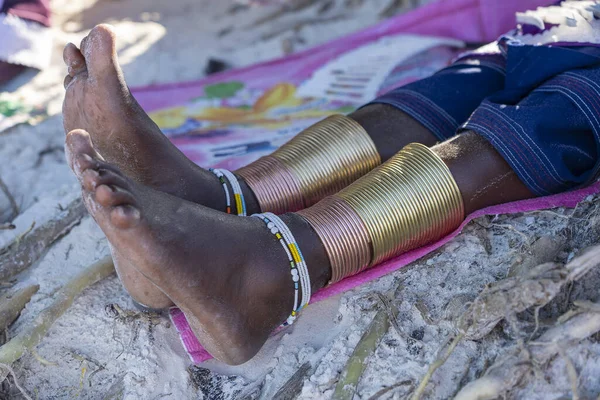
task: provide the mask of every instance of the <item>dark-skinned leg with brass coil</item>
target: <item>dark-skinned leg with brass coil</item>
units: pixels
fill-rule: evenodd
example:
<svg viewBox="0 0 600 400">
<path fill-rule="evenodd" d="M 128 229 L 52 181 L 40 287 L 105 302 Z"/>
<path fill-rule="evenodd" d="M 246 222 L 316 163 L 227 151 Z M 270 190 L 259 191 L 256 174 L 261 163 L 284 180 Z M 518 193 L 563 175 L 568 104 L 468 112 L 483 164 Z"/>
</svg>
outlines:
<svg viewBox="0 0 600 400">
<path fill-rule="evenodd" d="M 429 146 L 453 136 L 460 124 L 466 120 L 484 98 L 501 89 L 504 83 L 504 58 L 499 55 L 466 56 L 433 76 L 391 91 L 347 116 L 333 115 L 309 127 L 273 153 L 263 157 L 251 164 L 236 171 L 253 212 L 266 211 L 278 214 L 300 210 L 315 204 L 322 199 L 338 192 L 388 159 L 410 143 L 419 143 Z M 475 61 L 479 67 L 472 68 Z"/>
</svg>

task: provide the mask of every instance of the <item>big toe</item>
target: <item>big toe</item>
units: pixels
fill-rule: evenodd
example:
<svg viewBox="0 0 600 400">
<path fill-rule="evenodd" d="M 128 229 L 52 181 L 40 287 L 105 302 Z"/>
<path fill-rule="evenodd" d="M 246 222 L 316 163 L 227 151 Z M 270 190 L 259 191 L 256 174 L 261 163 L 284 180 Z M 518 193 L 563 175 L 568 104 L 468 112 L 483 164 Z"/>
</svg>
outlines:
<svg viewBox="0 0 600 400">
<path fill-rule="evenodd" d="M 94 27 L 86 37 L 82 40 L 80 48 L 82 53 L 85 58 L 88 70 L 91 76 L 96 76 L 108 73 L 116 73 L 118 66 L 116 59 L 116 35 L 112 26 L 106 24 L 102 24 Z"/>
</svg>

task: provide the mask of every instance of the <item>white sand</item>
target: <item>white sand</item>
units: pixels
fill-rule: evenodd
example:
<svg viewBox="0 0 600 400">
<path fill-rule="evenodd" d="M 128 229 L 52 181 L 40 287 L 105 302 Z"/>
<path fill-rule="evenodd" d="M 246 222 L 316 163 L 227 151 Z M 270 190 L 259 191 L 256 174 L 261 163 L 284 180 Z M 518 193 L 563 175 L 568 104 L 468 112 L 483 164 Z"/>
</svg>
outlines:
<svg viewBox="0 0 600 400">
<path fill-rule="evenodd" d="M 115 276 L 85 291 L 63 317 L 58 320 L 36 350 L 40 357 L 52 363 L 46 366 L 30 353 L 13 365 L 22 384 L 35 399 L 92 399 L 123 398 L 127 399 L 244 398 L 270 399 L 286 380 L 307 360 L 314 368 L 305 381 L 300 399 L 328 398 L 342 368 L 379 306 L 374 293 L 385 293 L 401 283 L 405 286 L 396 304 L 399 308 L 400 331 L 391 328 L 369 362 L 355 398 L 367 399 L 381 388 L 409 379 L 416 384 L 448 336 L 463 304 L 472 299 L 486 284 L 503 278 L 511 264 L 535 239 L 543 235 L 568 237 L 574 245 L 561 254 L 562 260 L 586 244 L 599 241 L 600 233 L 576 219 L 564 218 L 572 211 L 557 210 L 557 214 L 545 212 L 499 218 L 470 224 L 465 233 L 433 255 L 397 273 L 309 308 L 292 329 L 271 339 L 257 357 L 245 365 L 233 368 L 213 361 L 202 365 L 214 372 L 188 374 L 189 361 L 172 326 L 166 318 L 151 321 L 144 317 L 116 320 L 105 312 L 105 304 L 115 303 L 127 311 L 135 308 Z M 327 1 L 276 17 L 271 22 L 252 26 L 256 21 L 274 12 L 276 7 L 255 8 L 228 14 L 232 2 L 213 0 L 173 0 L 150 5 L 144 1 L 53 0 L 53 7 L 57 11 L 54 64 L 11 94 L 33 105 L 47 105 L 52 116 L 36 126 L 23 125 L 0 134 L 0 173 L 22 209 L 14 231 L 0 231 L 0 248 L 32 224 L 47 220 L 79 193 L 61 150 L 64 135 L 60 114 L 64 68 L 61 62 L 61 48 L 68 40 L 77 43 L 94 24 L 108 21 L 116 26 L 121 38 L 119 46 L 127 80 L 131 86 L 202 78 L 206 60 L 212 55 L 239 67 L 299 50 L 372 24 L 391 0 L 334 0 L 326 13 L 318 13 Z M 82 268 L 108 253 L 107 242 L 89 217 L 50 249 L 43 259 L 18 278 L 23 281 L 40 283 L 41 289 L 9 332 L 12 337 L 53 300 L 54 292 Z M 450 398 L 462 384 L 474 379 L 504 350 L 515 343 L 511 329 L 497 329 L 482 341 L 461 343 L 446 365 L 435 376 L 431 398 Z M 556 399 L 571 395 L 564 360 L 557 358 L 510 397 Z M 600 392 L 600 344 L 590 339 L 566 350 L 580 375 L 581 396 L 595 399 Z M 571 299 L 582 298 L 598 301 L 599 272 L 571 289 Z M 580 206 L 578 217 L 589 218 L 598 227 L 599 216 L 590 202 Z M 565 296 L 548 307 L 546 319 L 565 311 Z M 403 398 L 406 389 L 401 387 L 382 398 Z M 531 322 L 530 312 L 520 317 Z M 42 158 L 38 153 L 50 149 Z"/>
</svg>

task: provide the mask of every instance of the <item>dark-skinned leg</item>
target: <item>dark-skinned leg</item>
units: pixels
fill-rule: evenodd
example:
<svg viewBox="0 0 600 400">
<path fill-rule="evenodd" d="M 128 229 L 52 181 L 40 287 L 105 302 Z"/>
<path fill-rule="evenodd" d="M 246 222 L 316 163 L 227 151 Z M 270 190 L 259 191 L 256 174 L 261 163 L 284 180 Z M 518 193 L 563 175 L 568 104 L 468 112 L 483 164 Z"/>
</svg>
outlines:
<svg viewBox="0 0 600 400">
<path fill-rule="evenodd" d="M 287 257 L 278 243 L 260 220 L 249 217 L 238 217 L 219 212 L 146 187 L 128 178 L 114 166 L 105 162 L 95 150 L 87 133 L 77 130 L 67 134 L 66 151 L 69 164 L 82 185 L 82 196 L 87 209 L 105 233 L 114 249 L 141 274 L 168 295 L 171 300 L 184 311 L 195 333 L 209 352 L 229 364 L 239 364 L 251 358 L 262 346 L 272 330 L 285 320 L 291 311 L 293 303 L 293 287 Z M 306 257 L 314 291 L 323 287 L 328 280 L 327 259 L 318 239 L 304 220 L 293 214 L 283 217 L 297 239 L 307 250 Z"/>
<path fill-rule="evenodd" d="M 115 50 L 115 35 L 109 26 L 102 25 L 95 28 L 82 42 L 83 53 L 71 43 L 64 48 L 64 59 L 69 69 L 65 79 L 66 95 L 63 107 L 65 130 L 81 128 L 88 130 L 94 144 L 107 161 L 117 166 L 128 176 L 134 180 L 150 187 L 217 210 L 225 210 L 225 196 L 218 180 L 214 175 L 194 164 L 175 148 L 132 97 L 124 81 Z M 413 142 L 433 145 L 437 139 L 424 127 L 405 113 L 387 105 L 375 104 L 357 111 L 350 116 L 362 125 L 372 137 L 383 159 L 388 158 L 407 144 Z M 149 308 L 165 308 L 172 304 L 170 300 L 125 260 L 120 255 L 118 250 L 113 248 L 113 256 L 116 268 L 124 285 L 135 301 Z M 240 179 L 240 186 L 245 197 L 248 215 L 261 211 L 254 195 L 246 183 Z"/>
<path fill-rule="evenodd" d="M 163 292 L 184 311 L 195 333 L 211 354 L 226 362 L 234 364 L 245 362 L 256 354 L 272 331 L 287 318 L 292 307 L 293 291 L 286 255 L 260 220 L 249 217 L 237 217 L 214 211 L 138 184 L 127 178 L 115 167 L 103 161 L 93 148 L 89 136 L 82 131 L 74 131 L 67 136 L 67 152 L 70 164 L 82 184 L 84 202 L 112 245 L 124 258 Z M 505 201 L 515 200 L 531 196 L 492 147 L 475 134 L 468 133 L 433 148 L 449 166 L 459 185 L 467 211 Z M 325 286 L 331 275 L 327 254 L 319 238 L 308 223 L 298 215 L 290 212 L 282 218 L 294 235 L 307 261 L 313 291 Z M 499 182 L 490 186 L 490 180 Z"/>
<path fill-rule="evenodd" d="M 115 51 L 115 34 L 109 26 L 99 25 L 81 43 L 82 52 L 71 43 L 64 48 L 64 59 L 70 71 L 64 81 L 67 89 L 63 110 L 66 131 L 74 129 L 86 129 L 106 160 L 120 167 L 123 172 L 138 182 L 187 200 L 219 210 L 224 210 L 225 200 L 223 190 L 214 175 L 195 165 L 170 143 L 132 97 L 123 79 Z M 364 127 L 373 140 L 384 161 L 409 143 L 416 142 L 431 146 L 438 140 L 425 127 L 405 113 L 385 104 L 374 104 L 358 110 L 349 116 Z M 248 214 L 260 212 L 256 199 L 250 188 L 240 179 L 240 184 L 247 203 Z"/>
<path fill-rule="evenodd" d="M 374 143 L 383 163 L 410 143 L 420 143 L 428 146 L 432 146 L 439 140 L 428 129 L 409 115 L 398 109 L 386 104 L 372 104 L 357 110 L 349 115 L 365 129 Z"/>
</svg>

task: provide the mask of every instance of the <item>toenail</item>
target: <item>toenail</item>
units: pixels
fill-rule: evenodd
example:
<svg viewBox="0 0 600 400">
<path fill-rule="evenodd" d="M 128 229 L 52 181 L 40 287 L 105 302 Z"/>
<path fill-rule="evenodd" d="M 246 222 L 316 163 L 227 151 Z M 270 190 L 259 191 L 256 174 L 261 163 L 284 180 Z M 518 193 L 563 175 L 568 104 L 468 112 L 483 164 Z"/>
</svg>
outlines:
<svg viewBox="0 0 600 400">
<path fill-rule="evenodd" d="M 88 169 L 83 172 L 86 174 L 88 174 L 92 176 L 93 177 L 98 177 L 100 176 L 98 172 L 96 170 L 90 169 Z"/>
<path fill-rule="evenodd" d="M 89 155 L 84 153 L 84 154 L 81 155 L 82 159 L 87 162 L 91 164 L 93 168 L 97 168 L 97 164 L 95 160 L 90 156 Z"/>
<path fill-rule="evenodd" d="M 96 180 L 99 176 L 98 172 L 92 169 L 87 169 L 82 173 L 90 177 L 88 178 L 93 180 L 91 181 L 95 183 Z"/>
<path fill-rule="evenodd" d="M 140 219 L 141 217 L 140 211 L 136 208 L 134 208 L 132 207 L 131 213 L 131 217 L 135 219 Z"/>
</svg>

